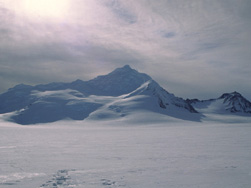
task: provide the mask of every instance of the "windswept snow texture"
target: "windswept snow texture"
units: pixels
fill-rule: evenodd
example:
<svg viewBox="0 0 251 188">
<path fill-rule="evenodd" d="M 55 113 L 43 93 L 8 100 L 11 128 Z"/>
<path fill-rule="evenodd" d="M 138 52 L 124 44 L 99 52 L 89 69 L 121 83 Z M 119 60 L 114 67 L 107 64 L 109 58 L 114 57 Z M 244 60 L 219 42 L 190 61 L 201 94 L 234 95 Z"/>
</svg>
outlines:
<svg viewBox="0 0 251 188">
<path fill-rule="evenodd" d="M 65 119 L 82 120 L 87 119 L 98 120 L 122 118 L 131 115 L 144 111 L 149 111 L 180 119 L 194 121 L 200 121 L 202 115 L 195 110 L 190 103 L 169 93 L 160 86 L 146 74 L 140 73 L 127 65 L 117 69 L 107 75 L 101 76 L 86 82 L 79 80 L 69 83 L 52 83 L 45 85 L 30 86 L 21 84 L 16 86 L 0 96 L 0 113 L 4 114 L 8 113 L 6 117 L 10 121 L 25 125 L 29 124 L 46 123 Z"/>
<path fill-rule="evenodd" d="M 163 124 L 140 125 L 136 123 L 132 124 L 125 124 L 120 121 L 107 121 L 99 124 L 95 122 L 59 121 L 48 125 L 22 126 L 7 122 L 0 122 L 0 188 L 106 188 L 165 188 L 169 187 L 174 188 L 251 188 L 251 128 L 250 123 L 242 124 L 216 124 L 175 121 Z"/>
</svg>

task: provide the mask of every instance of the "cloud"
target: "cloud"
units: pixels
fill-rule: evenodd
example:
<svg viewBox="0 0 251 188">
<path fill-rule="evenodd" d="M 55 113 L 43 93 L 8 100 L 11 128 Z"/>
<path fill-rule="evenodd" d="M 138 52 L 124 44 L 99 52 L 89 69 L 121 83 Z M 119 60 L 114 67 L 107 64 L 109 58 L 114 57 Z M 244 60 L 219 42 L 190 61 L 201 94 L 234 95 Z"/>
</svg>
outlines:
<svg viewBox="0 0 251 188">
<path fill-rule="evenodd" d="M 167 38 L 171 38 L 175 36 L 175 33 L 173 32 L 165 32 L 167 33 L 163 33 L 163 37 Z"/>
<path fill-rule="evenodd" d="M 115 17 L 118 17 L 120 19 L 124 20 L 124 21 L 129 23 L 132 24 L 136 22 L 137 20 L 137 16 L 128 8 L 123 5 L 121 0 L 111 0 L 106 3 L 107 7 L 110 8 L 113 13 L 114 13 Z"/>
<path fill-rule="evenodd" d="M 251 34 L 251 3 L 247 0 L 215 0 L 207 1 L 193 0 L 189 1 L 183 0 L 160 0 L 156 1 L 148 0 L 131 1 L 111 0 L 78 0 L 70 1 L 69 10 L 62 18 L 52 19 L 30 16 L 16 8 L 21 6 L 21 0 L 18 6 L 11 1 L 0 0 L 0 62 L 1 92 L 20 82 L 35 84 L 56 81 L 72 81 L 79 78 L 85 80 L 90 79 L 100 74 L 105 74 L 117 67 L 128 64 L 142 72 L 146 72 L 171 92 L 183 97 L 195 97 L 204 98 L 225 92 L 237 90 L 247 96 L 251 96 L 251 91 L 248 85 L 251 72 L 250 62 Z"/>
</svg>

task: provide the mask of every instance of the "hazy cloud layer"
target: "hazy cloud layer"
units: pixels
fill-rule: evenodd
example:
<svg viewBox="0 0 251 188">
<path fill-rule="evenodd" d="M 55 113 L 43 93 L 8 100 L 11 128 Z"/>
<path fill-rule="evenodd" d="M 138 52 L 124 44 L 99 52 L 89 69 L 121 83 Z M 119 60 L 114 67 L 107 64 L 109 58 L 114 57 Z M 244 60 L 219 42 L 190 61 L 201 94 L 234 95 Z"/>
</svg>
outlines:
<svg viewBox="0 0 251 188">
<path fill-rule="evenodd" d="M 170 92 L 182 97 L 214 98 L 225 92 L 238 91 L 250 100 L 251 96 L 250 78 L 251 72 L 251 2 L 247 0 L 160 0 L 156 1 L 152 0 L 60 0 L 68 7 L 57 13 L 37 9 L 35 13 L 24 8 L 25 0 L 0 0 L 0 92 L 4 92 L 10 87 L 20 83 L 33 84 L 47 83 L 56 81 L 69 82 L 77 79 L 88 80 L 100 74 L 105 74 L 118 67 L 128 64 L 140 71 L 148 74 Z"/>
</svg>

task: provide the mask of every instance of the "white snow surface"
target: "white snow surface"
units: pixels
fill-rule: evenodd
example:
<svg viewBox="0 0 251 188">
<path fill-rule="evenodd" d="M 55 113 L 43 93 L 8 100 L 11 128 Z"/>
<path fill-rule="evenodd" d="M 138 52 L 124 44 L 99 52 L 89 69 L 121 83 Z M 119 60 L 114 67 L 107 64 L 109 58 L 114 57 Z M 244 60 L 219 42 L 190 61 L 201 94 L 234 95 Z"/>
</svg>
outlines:
<svg viewBox="0 0 251 188">
<path fill-rule="evenodd" d="M 25 91 L 26 103 L 21 109 L 17 109 L 23 104 L 23 100 L 11 105 L 6 105 L 7 107 L 11 106 L 11 108 L 16 110 L 8 114 L 5 113 L 5 117 L 9 116 L 9 120 L 25 125 L 29 124 L 46 123 L 66 119 L 82 120 L 87 119 L 97 120 L 116 119 L 121 118 L 142 112 L 153 112 L 180 119 L 195 121 L 200 121 L 201 114 L 195 113 L 191 111 L 191 107 L 186 101 L 171 94 L 166 91 L 153 80 L 149 80 L 131 92 L 119 96 L 93 95 L 86 95 L 74 89 L 50 90 L 45 90 L 41 91 L 37 90 Z M 4 101 L 12 101 L 13 97 L 9 98 L 9 96 L 5 94 L 7 96 L 3 96 Z M 143 75 L 138 73 L 139 77 Z M 2 110 L 6 109 L 2 106 Z"/>
<path fill-rule="evenodd" d="M 240 94 L 241 93 L 235 92 L 231 92 L 233 93 L 226 93 L 224 94 L 220 97 L 216 99 L 204 100 L 201 101 L 197 100 L 193 100 L 192 99 L 191 104 L 197 111 L 206 115 L 207 114 L 218 114 L 233 115 L 233 114 L 237 115 L 246 116 L 250 116 L 251 114 L 251 103 Z"/>
<path fill-rule="evenodd" d="M 0 95 L 0 114 L 3 114 L 4 119 L 24 125 L 54 122 L 67 119 L 78 120 L 96 120 L 100 121 L 119 120 L 128 120 L 136 118 L 138 122 L 147 122 L 145 119 L 151 122 L 169 121 L 171 119 L 187 120 L 197 122 L 207 121 L 232 122 L 249 122 L 251 118 L 251 103 L 248 101 L 237 92 L 223 94 L 220 98 L 206 101 L 192 100 L 185 100 L 174 95 L 168 92 L 164 89 L 148 75 L 138 72 L 127 65 L 116 69 L 109 74 L 100 76 L 88 81 L 77 80 L 70 83 L 51 83 L 43 85 L 30 86 L 22 84 L 18 85 L 4 93 Z M 149 118 L 143 114 L 159 114 L 158 118 Z M 142 117 L 141 121 L 138 117 Z"/>
<path fill-rule="evenodd" d="M 198 102 L 192 105 L 198 112 L 204 115 L 204 116 L 202 119 L 202 121 L 211 122 L 232 123 L 247 123 L 251 122 L 251 115 L 250 113 L 236 112 L 234 113 L 227 110 L 229 106 L 228 104 L 224 103 L 224 99 L 213 99 L 215 100 L 210 100 Z"/>
<path fill-rule="evenodd" d="M 100 122 L 88 120 L 82 121 L 62 121 L 32 126 L 24 126 L 4 121 L 0 121 L 0 188 L 74 188 L 116 188 L 120 187 L 131 188 L 165 188 L 169 187 L 176 188 L 250 188 L 251 184 L 251 123 L 240 123 L 224 124 L 208 122 L 198 123 L 179 120 L 170 117 L 168 122 L 146 123 L 149 116 L 160 118 L 160 114 L 148 113 L 141 113 L 140 120 L 145 118 L 146 122 L 137 123 L 134 116 L 126 122 L 121 120 L 105 121 Z"/>
</svg>

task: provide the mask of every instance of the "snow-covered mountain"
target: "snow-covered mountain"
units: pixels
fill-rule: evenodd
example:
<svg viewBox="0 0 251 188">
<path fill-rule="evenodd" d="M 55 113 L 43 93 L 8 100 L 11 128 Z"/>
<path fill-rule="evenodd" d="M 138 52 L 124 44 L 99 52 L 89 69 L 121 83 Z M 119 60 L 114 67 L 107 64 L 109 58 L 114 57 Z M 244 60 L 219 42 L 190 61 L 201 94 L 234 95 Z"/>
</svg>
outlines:
<svg viewBox="0 0 251 188">
<path fill-rule="evenodd" d="M 108 102 L 103 106 L 89 115 L 88 119 L 104 119 L 109 118 L 123 117 L 133 115 L 140 113 L 151 112 L 161 114 L 180 119 L 194 121 L 200 121 L 202 115 L 197 112 L 190 104 L 181 98 L 176 97 L 172 94 L 169 93 L 165 90 L 157 83 L 153 80 L 149 80 L 143 84 L 135 90 L 127 94 L 122 95 L 118 97 L 114 97 L 114 99 Z M 159 121 L 156 118 L 155 121 Z"/>
<path fill-rule="evenodd" d="M 203 100 L 194 99 L 190 100 L 188 98 L 187 102 L 188 102 L 198 111 L 202 113 L 209 113 L 228 114 L 242 114 L 251 115 L 251 103 L 246 99 L 239 93 L 235 91 L 236 92 L 229 93 L 225 93 L 218 98 L 217 99 Z"/>
<path fill-rule="evenodd" d="M 138 112 L 147 111 L 162 114 L 181 119 L 200 121 L 199 120 L 201 116 L 188 102 L 169 93 L 165 90 L 148 75 L 138 72 L 127 65 L 117 69 L 107 75 L 99 76 L 89 81 L 76 80 L 70 83 L 53 83 L 42 85 L 31 86 L 22 84 L 16 86 L 10 89 L 6 92 L 0 95 L 0 114 L 8 114 L 9 120 L 21 124 L 31 124 L 51 122 L 64 119 L 82 120 L 87 118 L 97 120 L 109 118 L 121 118 Z"/>
<path fill-rule="evenodd" d="M 98 95 L 113 96 L 119 96 L 125 94 L 126 94 L 135 90 L 139 87 L 144 83 L 150 80 L 152 80 L 152 78 L 146 74 L 142 73 L 140 73 L 137 71 L 133 69 L 128 65 L 123 66 L 125 67 L 115 69 L 115 70 L 107 75 L 99 76 L 87 82 L 88 85 L 95 89 L 92 94 Z"/>
<path fill-rule="evenodd" d="M 155 121 L 163 117 L 169 117 L 182 120 L 199 121 L 209 114 L 248 114 L 249 117 L 251 113 L 251 103 L 237 92 L 223 94 L 220 98 L 201 101 L 197 99 L 192 100 L 179 98 L 163 89 L 159 84 L 146 74 L 136 71 L 127 65 L 116 69 L 109 74 L 100 76 L 88 81 L 77 80 L 70 83 L 54 83 L 32 86 L 21 84 L 9 89 L 8 91 L 0 95 L 0 113 L 6 120 L 15 122 L 21 124 L 31 124 L 52 122 L 65 119 L 80 120 L 86 119 L 91 120 L 117 119 L 124 120 L 129 117 L 144 117 L 140 120 L 145 121 L 146 116 L 140 116 L 140 114 L 147 114 L 148 120 Z M 154 115 L 158 114 L 158 119 Z"/>
</svg>

